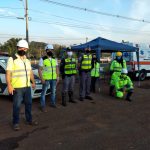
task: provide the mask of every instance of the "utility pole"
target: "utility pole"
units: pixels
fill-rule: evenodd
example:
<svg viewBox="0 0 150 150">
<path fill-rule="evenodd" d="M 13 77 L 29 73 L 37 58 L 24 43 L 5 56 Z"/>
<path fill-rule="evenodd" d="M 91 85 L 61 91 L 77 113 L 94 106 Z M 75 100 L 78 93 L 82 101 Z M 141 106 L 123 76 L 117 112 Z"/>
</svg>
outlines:
<svg viewBox="0 0 150 150">
<path fill-rule="evenodd" d="M 26 39 L 29 44 L 29 36 L 28 23 L 28 0 L 26 0 L 25 10 L 26 24 Z"/>
</svg>

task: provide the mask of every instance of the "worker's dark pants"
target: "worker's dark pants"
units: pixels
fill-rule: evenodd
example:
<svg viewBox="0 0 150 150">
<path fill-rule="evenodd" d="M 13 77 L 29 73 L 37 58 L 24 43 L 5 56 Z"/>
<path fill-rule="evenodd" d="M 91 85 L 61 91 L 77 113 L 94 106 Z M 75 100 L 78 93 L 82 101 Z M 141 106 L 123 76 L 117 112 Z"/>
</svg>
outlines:
<svg viewBox="0 0 150 150">
<path fill-rule="evenodd" d="M 73 76 L 65 76 L 64 80 L 63 78 L 62 91 L 62 105 L 66 106 L 67 104 L 66 97 L 68 92 L 69 97 L 69 101 L 73 101 L 74 86 L 75 82 L 75 75 L 71 75 Z"/>
<path fill-rule="evenodd" d="M 96 86 L 96 82 L 98 78 L 99 77 L 91 77 L 91 92 L 95 92 L 94 93 L 96 92 L 95 88 Z"/>
<path fill-rule="evenodd" d="M 91 72 L 90 71 L 88 72 L 81 72 L 80 77 L 80 82 L 79 95 L 81 98 L 85 98 L 85 96 L 89 96 L 90 95 L 90 91 L 91 79 Z"/>
<path fill-rule="evenodd" d="M 28 122 L 32 122 L 32 116 L 31 112 L 32 106 L 31 88 L 29 87 L 26 87 L 22 88 L 16 88 L 13 94 L 13 124 L 17 124 L 19 123 L 19 119 L 20 111 L 21 103 L 24 102 L 25 106 L 25 113 L 26 121 Z"/>
</svg>

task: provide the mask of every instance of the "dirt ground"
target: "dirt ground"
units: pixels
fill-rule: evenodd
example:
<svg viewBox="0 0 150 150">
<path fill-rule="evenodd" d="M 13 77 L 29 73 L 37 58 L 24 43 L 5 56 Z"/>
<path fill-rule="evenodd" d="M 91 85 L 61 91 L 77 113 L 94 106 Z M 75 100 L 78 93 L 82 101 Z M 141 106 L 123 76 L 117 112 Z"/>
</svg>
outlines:
<svg viewBox="0 0 150 150">
<path fill-rule="evenodd" d="M 76 83 L 75 93 L 75 97 L 77 104 L 68 103 L 67 107 L 61 106 L 60 101 L 61 95 L 60 84 L 57 91 L 57 97 L 58 101 L 57 104 L 58 108 L 49 108 L 49 96 L 47 96 L 47 113 L 40 112 L 39 107 L 39 99 L 33 100 L 33 115 L 34 119 L 38 120 L 39 124 L 38 126 L 32 127 L 25 125 L 24 116 L 24 107 L 22 106 L 20 117 L 21 117 L 20 121 L 21 129 L 20 131 L 13 131 L 11 127 L 11 122 L 12 102 L 9 97 L 0 97 L 0 150 L 68 150 L 134 150 L 150 150 L 150 84 L 150 80 L 148 80 L 141 82 L 141 86 L 139 89 L 137 80 L 134 84 L 135 86 L 135 91 L 132 97 L 133 101 L 131 102 L 126 101 L 113 98 L 108 95 L 108 85 L 107 81 L 100 80 L 100 91 L 98 86 L 97 89 L 97 93 L 92 94 L 94 101 L 85 100 L 82 102 L 78 100 L 78 83 Z"/>
</svg>

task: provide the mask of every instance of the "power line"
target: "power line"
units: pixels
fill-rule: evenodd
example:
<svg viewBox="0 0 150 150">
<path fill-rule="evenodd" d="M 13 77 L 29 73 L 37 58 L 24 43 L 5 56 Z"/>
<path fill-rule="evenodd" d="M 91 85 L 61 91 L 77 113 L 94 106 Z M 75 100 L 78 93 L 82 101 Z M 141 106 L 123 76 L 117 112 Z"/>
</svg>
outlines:
<svg viewBox="0 0 150 150">
<path fill-rule="evenodd" d="M 82 23 L 90 24 L 89 25 L 101 27 L 106 28 L 110 28 L 114 30 L 118 29 L 122 30 L 126 30 L 127 31 L 128 29 L 129 32 L 133 32 L 131 31 L 136 32 L 138 31 L 136 30 L 132 30 L 128 28 L 121 28 L 112 26 L 108 26 L 94 23 L 91 23 L 89 22 L 76 19 L 65 17 L 60 16 L 48 13 L 36 10 L 30 9 L 30 11 L 31 11 L 42 14 L 51 15 L 55 17 L 57 17 L 63 19 L 72 20 L 78 22 L 79 23 L 83 22 Z M 150 32 L 150 31 L 143 31 L 141 32 L 146 33 Z"/>
<path fill-rule="evenodd" d="M 98 31 L 113 32 L 115 31 L 115 33 L 120 34 L 131 34 L 136 33 L 138 32 L 135 30 L 131 30 L 127 33 L 128 32 L 124 30 L 122 31 L 117 31 L 117 33 L 115 29 L 108 30 L 106 29 L 97 28 L 93 27 L 95 28 L 88 26 L 84 26 L 72 24 L 57 22 L 53 22 L 43 21 L 39 19 L 37 21 L 36 19 L 34 20 L 35 19 L 29 21 L 40 23 L 49 24 L 53 24 L 61 26 L 65 26 L 69 27 L 78 28 L 92 30 Z M 0 15 L 0 18 L 7 19 L 24 19 L 24 18 L 12 16 Z M 148 31 L 146 31 L 144 32 L 141 31 L 137 33 L 141 34 L 150 36 L 150 32 Z"/>
<path fill-rule="evenodd" d="M 137 33 L 137 31 L 136 30 L 132 30 L 128 32 L 124 30 L 122 31 L 117 31 L 113 29 L 109 30 L 105 29 L 97 28 L 87 26 L 83 26 L 79 25 L 69 24 L 58 22 L 52 22 L 44 21 L 39 19 L 35 20 L 37 19 L 33 19 L 29 21 L 34 22 L 46 24 L 52 24 L 56 25 L 69 27 L 74 28 L 78 28 L 92 30 L 98 31 L 111 32 L 115 32 L 117 34 L 130 34 Z M 0 16 L 0 18 L 7 19 L 25 19 L 23 18 L 16 17 L 12 16 L 14 17 L 10 16 Z M 147 31 L 146 33 L 146 31 L 142 33 L 141 31 L 139 32 L 138 33 L 141 34 L 150 36 L 150 32 Z"/>
<path fill-rule="evenodd" d="M 86 26 L 88 24 L 94 26 L 102 27 L 103 28 L 111 28 L 111 30 L 116 31 L 119 29 L 120 30 L 127 30 L 131 32 L 137 32 L 137 30 L 133 30 L 128 28 L 121 28 L 112 26 L 104 25 L 97 24 L 88 22 L 86 21 L 75 19 L 68 17 L 70 18 L 66 17 L 60 16 L 52 14 L 37 10 L 31 9 L 29 9 L 30 11 L 35 12 L 41 14 L 49 15 L 63 19 L 75 21 L 75 22 L 86 23 Z M 0 8 L 4 8 L 17 9 L 21 9 L 19 8 L 5 7 L 0 7 Z M 148 34 L 147 33 L 149 32 L 150 32 L 150 31 L 140 31 L 140 32 Z M 20 19 L 20 17 L 17 18 Z M 50 24 L 49 22 L 48 24 Z M 73 26 L 75 26 L 74 24 Z M 71 25 L 70 27 L 72 27 Z M 103 29 L 105 30 L 107 29 Z"/>
<path fill-rule="evenodd" d="M 137 31 L 132 31 L 131 29 L 131 31 L 127 33 L 127 31 L 122 30 L 124 31 L 120 31 L 110 30 L 112 31 L 105 29 L 97 28 L 86 26 L 77 25 L 71 24 L 65 24 L 58 22 L 53 22 L 43 21 L 39 19 L 35 20 L 37 19 L 34 20 L 33 18 L 32 22 L 42 23 L 47 24 L 53 24 L 61 26 L 65 26 L 69 27 L 78 28 L 92 30 L 98 31 L 113 32 L 115 31 L 116 34 L 120 33 L 123 34 L 121 33 L 126 34 L 130 34 L 137 33 Z M 138 32 L 138 33 L 150 36 L 150 31 L 149 33 L 147 32 L 141 33 L 143 32 Z"/>
<path fill-rule="evenodd" d="M 150 21 L 142 19 L 133 18 L 119 15 L 116 15 L 109 13 L 102 12 L 89 9 L 75 6 L 67 4 L 57 2 L 49 0 L 39 0 L 42 1 L 47 2 L 52 4 L 61 6 L 66 7 L 73 9 L 75 9 L 79 10 L 93 13 L 102 15 L 112 17 L 124 19 L 134 21 L 142 22 L 146 23 L 150 23 Z"/>
</svg>

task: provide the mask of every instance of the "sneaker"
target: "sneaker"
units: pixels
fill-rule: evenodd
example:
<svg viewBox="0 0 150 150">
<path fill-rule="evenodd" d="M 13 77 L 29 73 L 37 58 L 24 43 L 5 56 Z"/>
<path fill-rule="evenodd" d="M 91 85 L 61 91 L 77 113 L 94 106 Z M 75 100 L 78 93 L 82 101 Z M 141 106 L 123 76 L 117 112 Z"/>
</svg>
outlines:
<svg viewBox="0 0 150 150">
<path fill-rule="evenodd" d="M 32 121 L 30 122 L 26 122 L 27 125 L 36 126 L 38 125 L 38 122 L 36 121 Z"/>
<path fill-rule="evenodd" d="M 85 99 L 92 100 L 94 99 L 90 96 L 86 96 Z"/>
<path fill-rule="evenodd" d="M 45 113 L 47 112 L 46 108 L 45 107 L 41 107 L 40 110 Z"/>
<path fill-rule="evenodd" d="M 20 130 L 20 128 L 19 124 L 14 124 L 13 126 L 13 130 L 18 131 Z"/>
</svg>

